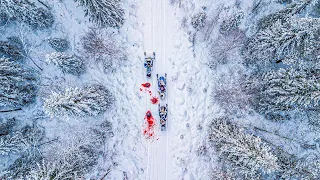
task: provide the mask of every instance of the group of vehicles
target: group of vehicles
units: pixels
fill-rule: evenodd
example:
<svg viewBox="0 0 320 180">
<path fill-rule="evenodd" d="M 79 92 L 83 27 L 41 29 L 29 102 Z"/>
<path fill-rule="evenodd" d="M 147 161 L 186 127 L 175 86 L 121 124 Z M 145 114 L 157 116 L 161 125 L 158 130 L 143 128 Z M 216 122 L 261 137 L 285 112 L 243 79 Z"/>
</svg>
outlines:
<svg viewBox="0 0 320 180">
<path fill-rule="evenodd" d="M 166 72 L 164 76 L 162 76 L 156 75 L 157 78 L 158 92 L 161 100 L 165 100 L 167 92 L 167 81 L 166 83 L 167 77 L 167 75 Z M 167 119 L 168 109 L 168 105 L 160 105 L 160 102 L 158 105 L 158 110 L 159 114 L 161 131 L 165 131 L 166 129 Z M 144 66 L 146 69 L 146 74 L 147 78 L 151 78 L 151 76 L 153 68 L 153 63 L 155 60 L 155 52 L 152 53 L 152 55 L 148 55 L 146 54 L 148 53 L 144 52 L 145 59 Z"/>
</svg>

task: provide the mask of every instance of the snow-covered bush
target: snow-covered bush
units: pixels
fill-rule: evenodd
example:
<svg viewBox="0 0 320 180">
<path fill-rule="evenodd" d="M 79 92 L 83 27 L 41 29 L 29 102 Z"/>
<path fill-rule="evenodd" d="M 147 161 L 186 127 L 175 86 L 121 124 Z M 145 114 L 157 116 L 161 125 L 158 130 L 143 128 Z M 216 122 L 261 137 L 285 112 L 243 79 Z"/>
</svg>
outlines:
<svg viewBox="0 0 320 180">
<path fill-rule="evenodd" d="M 45 55 L 47 56 L 46 57 L 47 62 L 48 62 L 55 65 L 59 67 L 63 73 L 67 73 L 79 76 L 85 72 L 86 70 L 85 64 L 83 59 L 75 55 L 68 54 L 63 52 L 54 52 L 50 54 Z"/>
<path fill-rule="evenodd" d="M 271 148 L 266 144 L 262 142 L 260 138 L 252 135 L 246 134 L 242 129 L 231 123 L 228 118 L 216 118 L 210 125 L 208 134 L 209 143 L 213 145 L 217 148 L 218 152 L 223 160 L 230 166 L 230 170 L 238 174 L 244 178 L 256 178 L 261 172 L 266 173 L 271 173 L 277 171 L 279 167 L 277 163 L 277 158 L 270 152 Z"/>
<path fill-rule="evenodd" d="M 240 25 L 241 21 L 241 20 L 243 17 L 244 16 L 243 12 L 239 12 L 239 13 L 234 14 L 230 17 L 225 20 L 223 20 L 222 24 L 221 22 L 220 28 L 219 30 L 221 34 L 227 34 L 231 31 L 237 30 L 239 25 Z"/>
<path fill-rule="evenodd" d="M 20 60 L 24 58 L 24 54 L 22 49 L 21 49 L 17 46 L 13 44 L 8 41 L 0 41 L 0 57 L 10 58 L 14 60 Z"/>
<path fill-rule="evenodd" d="M 82 89 L 78 88 L 67 88 L 64 93 L 52 93 L 49 97 L 44 100 L 44 108 L 47 113 L 51 116 L 63 117 L 64 116 L 76 116 L 81 117 L 88 116 L 96 116 L 105 111 L 109 108 L 113 102 L 113 97 L 109 91 L 109 90 L 99 85 L 92 85 L 94 86 L 89 86 Z"/>
<path fill-rule="evenodd" d="M 93 128 L 92 130 L 93 134 L 97 137 L 95 138 L 97 143 L 100 144 L 101 144 L 105 143 L 108 138 L 109 137 L 113 135 L 112 128 L 112 123 L 111 123 L 108 121 L 104 121 L 101 125 L 96 128 Z"/>
<path fill-rule="evenodd" d="M 57 51 L 61 52 L 66 51 L 69 47 L 69 43 L 67 39 L 61 38 L 51 38 L 47 40 L 49 41 L 48 42 L 51 47 Z"/>
<path fill-rule="evenodd" d="M 19 108 L 24 106 L 34 101 L 37 93 L 38 85 L 38 73 L 33 69 L 24 65 L 5 58 L 0 58 L 0 108 L 13 107 Z"/>
<path fill-rule="evenodd" d="M 245 36 L 243 32 L 236 30 L 232 31 L 227 34 L 223 35 L 219 35 L 217 39 L 211 44 L 209 45 L 210 49 L 210 57 L 211 55 L 210 64 L 213 65 L 209 68 L 215 69 L 217 65 L 221 65 L 226 64 L 235 59 L 239 56 L 238 53 L 239 49 L 242 47 L 245 40 Z"/>
<path fill-rule="evenodd" d="M 80 3 L 78 4 L 84 7 L 86 16 L 89 16 L 89 20 L 94 22 L 98 25 L 104 27 L 108 26 L 111 27 L 121 27 L 124 21 L 124 11 L 121 7 L 120 4 L 120 0 L 75 0 L 73 1 Z"/>
<path fill-rule="evenodd" d="M 319 72 L 317 71 L 313 74 L 316 76 L 312 76 L 312 74 L 308 74 L 302 70 L 298 71 L 294 69 L 280 69 L 277 71 L 271 71 L 263 74 L 259 76 L 253 78 L 252 82 L 255 82 L 247 85 L 248 87 L 253 89 L 252 93 L 257 93 L 253 96 L 255 96 L 255 107 L 257 111 L 265 115 L 270 118 L 277 116 L 276 114 L 283 112 L 286 114 L 285 112 L 295 110 L 315 110 L 319 111 L 320 92 L 320 86 L 319 79 L 315 78 Z"/>
<path fill-rule="evenodd" d="M 96 63 L 102 63 L 104 71 L 107 73 L 109 71 L 113 71 L 117 69 L 123 62 L 127 60 L 127 54 L 125 46 L 119 42 L 119 41 L 112 32 L 106 31 L 99 29 L 92 28 L 81 38 L 82 46 L 84 52 L 90 59 L 94 59 Z"/>
<path fill-rule="evenodd" d="M 53 23 L 53 15 L 48 11 L 40 7 L 40 8 L 37 7 L 32 3 L 27 0 L 0 0 L 0 13 L 6 14 L 7 15 L 9 19 L 15 19 L 21 22 L 23 22 L 27 24 L 31 27 L 35 29 L 44 28 L 50 27 Z"/>
<path fill-rule="evenodd" d="M 271 63 L 274 63 L 285 58 L 289 56 L 297 59 L 298 60 L 303 59 L 313 61 L 315 61 L 320 58 L 319 55 L 319 50 L 320 46 L 319 39 L 319 33 L 320 20 L 313 18 L 301 18 L 299 19 L 293 19 L 286 23 L 282 23 L 278 21 L 269 27 L 259 32 L 251 38 L 248 41 L 243 48 L 243 54 L 247 64 L 262 65 L 267 65 Z"/>
<path fill-rule="evenodd" d="M 219 76 L 215 83 L 212 94 L 213 100 L 213 101 L 218 103 L 228 114 L 236 114 L 247 113 L 249 108 L 250 108 L 252 97 L 251 93 L 247 93 L 245 86 L 244 88 L 244 83 L 246 78 L 242 72 L 234 68 L 230 68 L 232 69 L 227 73 L 224 73 L 220 75 Z"/>
<path fill-rule="evenodd" d="M 206 17 L 206 13 L 203 11 L 202 11 L 198 13 L 193 16 L 192 15 L 191 23 L 194 29 L 195 28 L 197 30 L 198 30 L 202 29 L 205 25 L 207 16 Z"/>
</svg>

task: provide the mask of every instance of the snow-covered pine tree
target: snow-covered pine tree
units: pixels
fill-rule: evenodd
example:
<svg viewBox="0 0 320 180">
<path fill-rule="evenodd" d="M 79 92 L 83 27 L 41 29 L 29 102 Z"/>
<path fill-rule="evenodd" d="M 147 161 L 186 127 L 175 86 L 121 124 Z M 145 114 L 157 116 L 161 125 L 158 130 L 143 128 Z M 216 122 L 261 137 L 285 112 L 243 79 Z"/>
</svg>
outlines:
<svg viewBox="0 0 320 180">
<path fill-rule="evenodd" d="M 320 169 L 319 162 L 320 164 L 320 159 L 318 155 L 314 153 L 307 154 L 302 157 L 298 157 L 294 155 L 289 154 L 278 147 L 274 152 L 275 153 L 277 157 L 277 161 L 280 167 L 278 173 L 276 173 L 276 179 L 319 179 L 320 175 Z"/>
<path fill-rule="evenodd" d="M 320 18 L 320 1 L 319 0 L 315 0 L 312 5 L 312 9 L 311 14 L 313 17 Z"/>
<path fill-rule="evenodd" d="M 0 137 L 0 155 L 8 155 L 8 154 L 21 152 L 22 150 L 27 148 L 27 142 L 22 139 L 22 134 L 21 132 L 17 132 L 9 135 L 1 136 Z"/>
<path fill-rule="evenodd" d="M 59 67 L 63 73 L 67 73 L 79 76 L 85 72 L 86 70 L 85 64 L 83 59 L 75 55 L 69 54 L 62 52 L 54 52 L 46 55 L 46 58 L 47 62 L 48 62 L 55 65 Z"/>
<path fill-rule="evenodd" d="M 0 41 L 0 57 L 10 58 L 16 60 L 22 60 L 20 59 L 24 58 L 24 54 L 22 49 L 21 49 L 17 46 L 13 44 L 8 41 Z"/>
<path fill-rule="evenodd" d="M 271 148 L 266 144 L 262 142 L 260 138 L 249 134 L 245 134 L 243 130 L 230 122 L 229 118 L 215 118 L 209 127 L 209 136 L 208 134 L 209 143 L 215 146 L 223 160 L 229 164 L 232 171 L 246 178 L 254 178 L 258 176 L 261 172 L 266 173 L 270 173 L 278 170 L 277 159 L 271 152 Z"/>
<path fill-rule="evenodd" d="M 20 108 L 34 101 L 37 93 L 38 85 L 38 73 L 33 69 L 9 59 L 5 58 L 0 58 L 0 108 L 10 108 L 14 107 L 16 108 Z"/>
<path fill-rule="evenodd" d="M 280 70 L 268 72 L 263 74 L 258 77 L 253 77 L 254 81 L 259 84 L 250 84 L 249 86 L 257 86 L 255 107 L 261 113 L 267 115 L 278 114 L 279 112 L 286 111 L 301 109 L 306 110 L 320 110 L 320 83 L 318 78 L 316 77 L 319 72 L 320 71 L 316 71 L 312 74 L 302 70 L 288 69 L 278 69 Z"/>
<path fill-rule="evenodd" d="M 284 59 L 289 56 L 298 60 L 303 59 L 310 60 L 310 61 L 314 60 L 319 59 L 319 51 L 320 45 L 319 40 L 320 24 L 320 20 L 315 18 L 302 18 L 298 19 L 293 19 L 287 23 L 283 23 L 278 21 L 269 27 L 260 31 L 254 36 L 248 40 L 242 51 L 247 64 L 256 64 L 267 65 L 278 61 Z"/>
<path fill-rule="evenodd" d="M 74 171 L 68 162 L 66 162 L 62 164 L 58 162 L 51 162 L 47 160 L 43 159 L 41 161 L 36 163 L 36 166 L 29 171 L 26 175 L 22 177 L 20 176 L 19 178 L 31 180 L 49 180 L 72 179 L 81 179 L 80 175 L 79 177 L 80 172 L 76 171 Z"/>
<path fill-rule="evenodd" d="M 24 126 L 21 130 L 12 132 L 10 135 L 7 136 L 17 135 L 21 145 L 23 148 L 19 149 L 19 155 L 22 155 L 16 159 L 15 160 L 7 169 L 4 169 L 3 173 L 0 174 L 0 179 L 26 179 L 25 176 L 31 169 L 35 168 L 37 162 L 39 162 L 43 157 L 43 153 L 39 151 L 41 146 L 47 143 L 44 143 L 40 144 L 43 139 L 45 133 L 43 129 L 38 126 L 30 126 L 26 125 L 28 126 Z"/>
<path fill-rule="evenodd" d="M 94 22 L 98 25 L 103 27 L 107 26 L 112 27 L 118 27 L 118 28 L 122 26 L 124 21 L 124 11 L 120 6 L 120 0 L 74 0 L 74 1 L 79 3 L 80 5 L 84 7 L 86 16 L 88 15 L 90 20 Z"/>
<path fill-rule="evenodd" d="M 26 126 L 21 129 L 22 130 L 11 132 L 6 135 L 1 135 L 0 138 L 0 154 L 3 155 L 7 155 L 11 153 L 18 153 L 31 147 L 33 147 L 39 144 L 39 143 L 42 139 L 44 135 L 44 131 L 37 127 Z"/>
<path fill-rule="evenodd" d="M 32 28 L 36 29 L 41 28 L 45 28 L 50 27 L 53 23 L 54 22 L 53 15 L 48 11 L 42 8 L 37 7 L 32 3 L 27 0 L 0 0 L 0 13 L 6 14 L 9 19 L 15 19 L 19 21 L 24 22 L 31 26 Z"/>
<path fill-rule="evenodd" d="M 92 169 L 97 163 L 100 151 L 100 148 L 102 144 L 99 137 L 102 135 L 96 133 L 92 128 L 83 127 L 83 125 L 76 126 L 70 127 L 65 133 L 65 137 L 61 137 L 59 141 L 56 141 L 42 151 L 43 160 L 37 162 L 35 167 L 28 172 L 25 178 L 22 177 L 18 179 L 23 179 L 45 180 L 50 179 L 54 180 L 67 179 L 83 179 L 84 175 L 92 170 Z M 83 134 L 87 134 L 84 137 Z"/>
<path fill-rule="evenodd" d="M 16 125 L 16 120 L 15 118 L 3 119 L 5 118 L 0 118 L 0 136 L 4 136 L 10 134 L 8 133 L 12 132 L 12 128 Z"/>
<path fill-rule="evenodd" d="M 282 23 L 284 23 L 290 20 L 293 16 L 297 14 L 302 13 L 302 11 L 306 9 L 306 7 L 310 5 L 311 4 L 313 0 L 304 0 L 300 1 L 292 3 L 284 9 L 272 14 L 270 14 L 260 19 L 258 25 L 259 30 L 262 30 L 267 28 L 271 26 L 276 22 L 279 21 Z"/>
<path fill-rule="evenodd" d="M 9 19 L 7 15 L 8 14 L 2 13 L 0 11 L 0 26 L 4 26 L 7 22 L 8 24 Z"/>
<path fill-rule="evenodd" d="M 35 153 L 31 153 L 25 152 L 19 157 L 6 169 L 3 172 L 0 176 L 0 178 L 5 179 L 27 179 L 26 176 L 27 175 L 29 174 L 30 170 L 35 169 L 36 167 L 36 163 L 42 160 L 42 155 L 40 155 L 40 151 L 35 151 Z M 31 179 L 34 180 L 36 179 Z"/>
<path fill-rule="evenodd" d="M 92 85 L 94 86 L 89 86 L 82 89 L 78 88 L 67 88 L 64 93 L 59 93 L 53 92 L 49 97 L 44 100 L 44 109 L 51 117 L 58 116 L 56 117 L 73 116 L 81 117 L 88 116 L 96 116 L 101 113 L 105 111 L 110 107 L 113 102 L 113 97 L 109 91 L 109 90 L 104 87 L 100 85 Z"/>
<path fill-rule="evenodd" d="M 61 38 L 51 38 L 47 40 L 49 41 L 48 42 L 51 47 L 57 51 L 61 52 L 66 51 L 69 47 L 69 43 L 67 39 Z"/>
</svg>

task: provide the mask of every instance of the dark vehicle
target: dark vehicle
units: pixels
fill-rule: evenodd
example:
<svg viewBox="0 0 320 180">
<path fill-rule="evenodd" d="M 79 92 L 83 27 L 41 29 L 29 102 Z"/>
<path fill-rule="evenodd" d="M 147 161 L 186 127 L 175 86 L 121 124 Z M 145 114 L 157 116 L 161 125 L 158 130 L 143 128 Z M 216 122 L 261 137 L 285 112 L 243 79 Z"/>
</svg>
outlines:
<svg viewBox="0 0 320 180">
<path fill-rule="evenodd" d="M 166 73 L 164 77 L 162 76 L 159 77 L 157 73 L 158 90 L 159 95 L 161 100 L 164 100 L 166 97 L 167 91 L 166 87 L 167 89 L 166 85 L 167 85 L 166 83 L 167 75 Z"/>
<path fill-rule="evenodd" d="M 160 123 L 161 131 L 166 131 L 167 119 L 168 110 L 168 106 L 167 104 L 164 106 L 160 106 L 160 103 L 158 106 L 159 111 Z"/>
<path fill-rule="evenodd" d="M 155 52 L 153 52 L 152 56 L 147 56 L 147 54 L 148 53 L 144 52 L 145 59 L 144 66 L 146 69 L 146 74 L 147 78 L 151 78 L 152 71 L 153 67 L 153 63 L 155 59 Z"/>
</svg>

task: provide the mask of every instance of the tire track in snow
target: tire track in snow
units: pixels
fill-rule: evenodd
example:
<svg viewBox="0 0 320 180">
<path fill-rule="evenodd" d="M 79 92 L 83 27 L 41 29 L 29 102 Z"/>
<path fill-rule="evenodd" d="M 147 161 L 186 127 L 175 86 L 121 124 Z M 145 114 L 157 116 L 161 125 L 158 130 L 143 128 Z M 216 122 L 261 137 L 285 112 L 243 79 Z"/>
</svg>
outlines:
<svg viewBox="0 0 320 180">
<path fill-rule="evenodd" d="M 169 137 L 168 133 L 170 130 L 169 126 L 170 122 L 169 118 L 170 118 L 169 114 L 170 110 L 170 104 L 168 103 L 169 95 L 169 89 L 170 91 L 173 89 L 169 88 L 169 81 L 167 78 L 167 93 L 166 104 L 168 104 L 167 124 L 167 128 L 165 134 L 166 138 L 165 147 L 165 178 L 166 180 L 168 179 L 167 162 L 167 158 L 169 151 L 168 149 Z M 166 21 L 167 16 L 166 9 L 166 2 L 167 1 L 163 0 L 164 7 L 163 8 L 164 19 L 164 39 L 164 63 L 165 71 L 167 72 L 168 70 L 166 66 L 166 62 L 168 57 L 167 58 L 166 49 L 166 38 L 167 34 Z M 169 73 L 168 71 L 168 77 L 171 77 L 171 72 Z"/>
<path fill-rule="evenodd" d="M 149 39 L 145 39 L 145 45 L 147 45 L 146 49 L 148 53 L 156 52 L 156 56 L 155 61 L 153 65 L 153 71 L 150 81 L 151 85 L 152 83 L 151 90 L 153 93 L 153 95 L 156 95 L 156 78 L 154 77 L 157 71 L 157 65 L 156 67 L 157 57 L 158 53 L 155 51 L 155 47 L 154 43 L 155 39 L 154 30 L 155 29 L 154 24 L 155 23 L 154 0 L 150 0 L 151 4 L 148 8 L 150 9 L 150 14 L 147 15 L 151 16 L 151 20 L 149 21 L 150 29 L 150 35 L 151 35 Z M 146 179 L 153 179 L 154 175 L 154 168 L 156 165 L 154 161 L 155 156 L 154 155 L 155 152 L 154 145 L 155 142 L 151 139 L 149 140 L 148 141 L 148 161 L 147 168 L 148 170 Z M 156 120 L 156 114 L 155 105 L 151 104 L 150 99 L 149 101 L 149 109 L 155 118 Z M 156 130 L 157 126 L 156 127 L 155 125 L 154 130 Z M 156 134 L 156 133 L 157 132 L 153 133 Z"/>
<path fill-rule="evenodd" d="M 157 33 L 159 41 L 158 47 L 160 50 L 160 56 L 159 61 L 157 64 L 158 72 L 159 76 L 164 76 L 166 72 L 168 77 L 172 76 L 171 75 L 171 72 L 167 71 L 166 62 L 166 13 L 165 8 L 166 4 L 166 0 L 161 0 L 157 2 L 157 6 L 159 19 L 156 23 L 157 27 L 158 33 Z M 159 129 L 159 139 L 155 145 L 155 149 L 156 148 L 158 152 L 155 156 L 157 160 L 156 162 L 158 166 L 157 165 L 157 170 L 156 179 L 160 180 L 164 180 L 168 178 L 167 171 L 167 149 L 168 145 L 167 144 L 168 134 L 170 130 L 168 127 L 170 127 L 170 120 L 168 116 L 167 128 L 166 131 L 160 131 Z M 167 97 L 163 100 L 160 101 L 162 106 L 163 105 L 168 104 L 169 94 L 171 90 L 171 88 L 169 88 L 167 84 Z M 169 104 L 168 106 L 168 110 L 170 110 Z M 169 79 L 167 79 L 167 83 L 168 83 Z M 160 130 L 160 125 L 159 128 Z"/>
<path fill-rule="evenodd" d="M 152 17 L 148 16 L 145 15 L 145 13 L 143 13 L 145 18 L 144 27 L 144 51 L 148 53 L 146 54 L 149 55 L 150 47 L 152 39 L 152 21 L 153 21 Z M 150 170 L 152 159 L 149 158 L 152 158 L 151 154 L 153 153 L 152 150 L 150 140 L 146 139 L 147 149 L 147 165 L 146 179 L 150 179 Z M 143 3 L 143 10 L 147 12 L 146 15 L 150 14 L 152 15 L 153 14 L 152 5 L 152 0 L 150 1 L 142 1 Z M 151 108 L 150 98 L 148 94 L 144 94 L 146 95 L 146 108 L 145 112 L 142 112 L 142 115 L 145 115 L 146 111 L 151 110 L 150 106 Z M 151 86 L 150 91 L 153 86 L 152 82 L 153 83 L 152 79 L 148 79 L 146 76 L 146 70 L 147 69 L 143 68 L 145 72 L 144 71 L 145 82 L 147 82 L 151 83 Z M 145 119 L 143 119 L 143 126 L 145 122 Z"/>
</svg>

